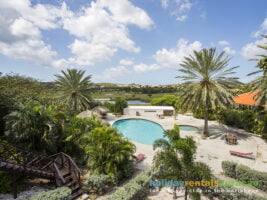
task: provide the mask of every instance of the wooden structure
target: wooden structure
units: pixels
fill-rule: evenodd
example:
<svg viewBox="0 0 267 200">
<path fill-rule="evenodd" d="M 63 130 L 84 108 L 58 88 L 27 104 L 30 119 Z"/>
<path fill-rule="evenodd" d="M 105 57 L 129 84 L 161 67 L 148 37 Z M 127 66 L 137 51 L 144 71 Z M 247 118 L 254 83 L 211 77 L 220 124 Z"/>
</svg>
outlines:
<svg viewBox="0 0 267 200">
<path fill-rule="evenodd" d="M 57 187 L 65 186 L 71 188 L 72 192 L 70 199 L 75 199 L 83 193 L 82 189 L 81 180 L 81 172 L 71 157 L 66 154 L 61 152 L 57 154 L 50 156 L 44 156 L 30 152 L 25 151 L 22 149 L 13 145 L 0 141 L 0 170 L 8 172 L 13 174 L 13 186 L 14 198 L 17 198 L 16 185 L 16 174 L 20 173 L 34 177 L 38 177 L 48 179 L 54 182 Z"/>
</svg>

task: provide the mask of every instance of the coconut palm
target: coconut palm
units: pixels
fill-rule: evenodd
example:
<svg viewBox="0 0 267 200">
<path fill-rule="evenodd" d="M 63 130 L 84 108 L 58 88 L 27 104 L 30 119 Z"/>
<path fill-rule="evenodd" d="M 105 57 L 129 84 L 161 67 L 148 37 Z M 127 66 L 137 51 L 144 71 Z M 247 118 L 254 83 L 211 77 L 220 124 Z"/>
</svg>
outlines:
<svg viewBox="0 0 267 200">
<path fill-rule="evenodd" d="M 159 149 L 156 154 L 154 158 L 154 162 L 155 166 L 161 166 L 162 168 L 161 178 L 169 180 L 197 181 L 206 180 L 210 180 L 211 176 L 211 172 L 209 168 L 206 164 L 199 162 L 194 162 L 194 155 L 196 152 L 196 146 L 195 142 L 192 137 L 180 138 L 179 128 L 176 124 L 172 130 L 165 131 L 164 136 L 168 139 L 159 139 L 154 142 L 153 146 L 154 150 Z M 185 200 L 189 195 L 195 199 L 200 199 L 200 195 L 195 192 L 195 188 L 184 185 L 185 193 Z M 176 199 L 176 192 L 177 186 L 174 189 L 174 194 L 173 198 Z"/>
<path fill-rule="evenodd" d="M 109 127 L 97 127 L 89 134 L 84 135 L 83 140 L 88 142 L 86 148 L 85 146 L 85 151 L 89 157 L 88 162 L 88 166 L 90 170 L 94 173 L 99 174 L 104 174 L 116 176 L 126 168 L 130 163 L 132 158 L 135 151 L 135 146 L 131 142 L 124 138 L 118 133 L 116 129 Z"/>
<path fill-rule="evenodd" d="M 265 55 L 259 55 L 258 54 L 259 58 L 253 59 L 251 60 L 258 61 L 258 63 L 256 67 L 260 69 L 256 71 L 247 75 L 252 75 L 260 73 L 262 73 L 262 75 L 258 77 L 251 83 L 252 87 L 252 91 L 259 91 L 258 94 L 254 97 L 256 98 L 256 102 L 260 104 L 261 105 L 265 105 L 265 110 L 267 107 L 266 108 L 267 103 L 267 52 L 266 53 Z M 258 47 L 267 51 L 267 46 L 267 42 L 266 41 L 264 45 L 258 45 Z M 267 34 L 262 37 L 267 38 Z"/>
<path fill-rule="evenodd" d="M 179 76 L 176 76 L 184 82 L 181 84 L 182 98 L 181 103 L 181 107 L 193 110 L 198 109 L 204 109 L 204 135 L 207 136 L 209 135 L 208 130 L 208 112 L 209 108 L 216 108 L 217 106 L 224 107 L 231 105 L 233 102 L 232 97 L 232 93 L 227 89 L 237 83 L 237 78 L 233 77 L 228 77 L 228 75 L 232 75 L 234 72 L 233 71 L 236 67 L 227 68 L 230 59 L 228 56 L 224 56 L 224 52 L 216 55 L 216 49 L 213 48 L 209 49 L 203 49 L 200 51 L 194 51 L 193 55 L 187 56 L 181 65 L 180 63 L 181 69 L 178 70 L 183 74 Z"/>
<path fill-rule="evenodd" d="M 63 75 L 54 75 L 57 77 L 56 84 L 58 88 L 60 98 L 71 106 L 72 109 L 76 111 L 88 108 L 91 100 L 90 92 L 90 88 L 91 82 L 90 83 L 91 76 L 85 76 L 84 78 L 85 71 L 83 70 L 72 69 L 68 69 L 65 71 L 61 70 L 62 74 Z"/>
</svg>

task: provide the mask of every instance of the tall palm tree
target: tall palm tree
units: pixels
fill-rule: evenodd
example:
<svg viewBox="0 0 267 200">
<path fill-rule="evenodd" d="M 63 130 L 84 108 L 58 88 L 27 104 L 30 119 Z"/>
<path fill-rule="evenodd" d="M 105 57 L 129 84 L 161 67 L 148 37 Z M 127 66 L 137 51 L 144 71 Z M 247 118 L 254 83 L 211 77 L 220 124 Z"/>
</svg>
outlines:
<svg viewBox="0 0 267 200">
<path fill-rule="evenodd" d="M 79 110 L 88 108 L 89 106 L 90 100 L 91 102 L 90 90 L 91 80 L 90 82 L 91 77 L 90 75 L 84 77 L 85 71 L 83 70 L 72 69 L 68 69 L 65 71 L 61 70 L 62 74 L 63 75 L 54 75 L 57 77 L 56 84 L 57 87 L 59 92 L 60 98 L 71 106 L 73 110 L 77 111 Z"/>
<path fill-rule="evenodd" d="M 237 77 L 226 77 L 231 74 L 236 73 L 232 71 L 239 66 L 228 68 L 227 67 L 230 60 L 229 56 L 224 56 L 224 52 L 222 52 L 218 55 L 215 48 L 209 49 L 203 49 L 200 51 L 194 51 L 193 55 L 186 57 L 182 64 L 179 65 L 183 68 L 178 70 L 183 74 L 179 76 L 176 76 L 184 82 L 181 85 L 182 97 L 181 106 L 191 110 L 198 109 L 204 109 L 204 135 L 207 136 L 209 135 L 208 128 L 208 111 L 210 107 L 214 108 L 218 106 L 225 107 L 231 105 L 233 102 L 232 97 L 232 93 L 228 90 L 230 86 L 232 86 L 237 83 Z"/>
<path fill-rule="evenodd" d="M 172 130 L 165 131 L 164 136 L 168 139 L 159 139 L 155 141 L 153 145 L 153 149 L 160 149 L 156 153 L 154 158 L 154 162 L 155 166 L 162 166 L 162 172 L 160 176 L 165 179 L 170 180 L 196 181 L 207 180 L 211 180 L 211 172 L 209 168 L 206 164 L 199 162 L 194 162 L 194 155 L 196 152 L 196 146 L 195 142 L 192 137 L 180 138 L 179 128 L 176 124 Z M 193 196 L 199 196 L 193 199 L 200 199 L 199 195 L 196 195 L 195 188 L 190 187 L 185 185 L 184 187 L 185 191 L 185 199 L 187 199 L 188 195 Z M 174 194 L 173 198 L 176 199 L 176 192 L 177 186 L 174 189 Z"/>
<path fill-rule="evenodd" d="M 259 103 L 261 105 L 265 105 L 265 110 L 267 107 L 267 66 L 267 43 L 266 41 L 264 45 L 258 45 L 259 48 L 266 50 L 266 54 L 264 55 L 259 55 L 258 54 L 259 58 L 253 59 L 251 60 L 258 61 L 257 65 L 256 67 L 260 69 L 247 75 L 252 75 L 260 73 L 262 73 L 262 75 L 258 77 L 251 83 L 252 87 L 252 91 L 259 91 L 257 95 L 255 96 L 257 103 Z M 267 39 L 267 35 L 262 36 Z"/>
</svg>

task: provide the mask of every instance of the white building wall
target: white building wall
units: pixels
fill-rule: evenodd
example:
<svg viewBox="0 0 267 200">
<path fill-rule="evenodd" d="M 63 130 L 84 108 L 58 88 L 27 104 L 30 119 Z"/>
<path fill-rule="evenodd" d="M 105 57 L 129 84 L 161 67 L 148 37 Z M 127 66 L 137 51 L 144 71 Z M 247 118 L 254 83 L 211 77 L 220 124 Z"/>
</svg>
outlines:
<svg viewBox="0 0 267 200">
<path fill-rule="evenodd" d="M 137 116 L 136 113 L 137 112 L 139 112 L 140 116 L 152 116 L 163 115 L 163 110 L 158 109 L 152 110 L 135 109 L 133 109 L 125 108 L 123 112 L 125 114 L 123 115 Z"/>
</svg>

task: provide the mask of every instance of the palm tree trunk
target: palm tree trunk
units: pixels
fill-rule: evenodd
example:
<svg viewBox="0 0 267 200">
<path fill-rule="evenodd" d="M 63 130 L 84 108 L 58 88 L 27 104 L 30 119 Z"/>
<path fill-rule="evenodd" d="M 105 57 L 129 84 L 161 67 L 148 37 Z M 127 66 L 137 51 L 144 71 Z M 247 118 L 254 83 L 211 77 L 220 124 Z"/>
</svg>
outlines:
<svg viewBox="0 0 267 200">
<path fill-rule="evenodd" d="M 188 193 L 187 186 L 185 186 L 185 200 L 187 200 Z"/>
<path fill-rule="evenodd" d="M 208 99 L 208 94 L 206 97 L 205 107 L 204 120 L 204 134 L 207 138 L 209 136 L 208 127 L 208 106 L 209 104 Z"/>
</svg>

